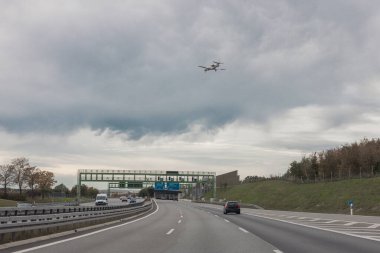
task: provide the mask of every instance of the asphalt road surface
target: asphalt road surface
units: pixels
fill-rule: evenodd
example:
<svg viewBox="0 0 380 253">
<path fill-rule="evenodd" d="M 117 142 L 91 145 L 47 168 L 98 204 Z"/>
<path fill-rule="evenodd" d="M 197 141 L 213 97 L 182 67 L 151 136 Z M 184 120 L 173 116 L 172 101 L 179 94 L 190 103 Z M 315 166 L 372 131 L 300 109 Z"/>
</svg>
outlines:
<svg viewBox="0 0 380 253">
<path fill-rule="evenodd" d="M 380 240 L 376 231 L 378 223 L 366 223 L 362 221 L 348 221 L 333 219 L 300 216 L 266 211 L 243 209 L 241 215 L 230 214 L 224 216 L 220 206 L 203 205 L 182 201 L 161 201 L 157 201 L 158 209 L 146 216 L 133 221 L 129 221 L 101 229 L 56 239 L 7 249 L 2 252 L 52 252 L 56 253 L 67 252 L 93 253 L 102 252 L 116 253 L 121 252 L 142 252 L 151 253 L 169 252 L 178 253 L 185 252 L 208 253 L 255 252 L 262 253 L 269 252 L 273 253 L 320 252 L 380 252 Z M 348 230 L 338 230 L 362 228 L 365 223 L 366 230 L 371 229 L 371 233 L 356 234 Z"/>
<path fill-rule="evenodd" d="M 108 204 L 109 206 L 116 205 L 128 205 L 130 204 L 130 200 L 122 202 L 119 198 L 108 198 Z M 82 206 L 95 206 L 95 199 L 93 202 L 83 203 L 79 204 Z M 136 203 L 139 203 L 144 201 L 144 199 L 140 198 L 136 198 Z"/>
</svg>

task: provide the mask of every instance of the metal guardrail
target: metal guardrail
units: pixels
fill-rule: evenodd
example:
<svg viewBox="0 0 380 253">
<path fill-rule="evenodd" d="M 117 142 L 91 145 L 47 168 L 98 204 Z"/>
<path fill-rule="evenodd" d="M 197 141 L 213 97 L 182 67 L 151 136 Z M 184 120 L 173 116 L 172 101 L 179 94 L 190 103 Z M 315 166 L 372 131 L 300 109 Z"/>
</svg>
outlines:
<svg viewBox="0 0 380 253">
<path fill-rule="evenodd" d="M 153 202 L 142 202 L 131 205 L 95 207 L 66 207 L 42 208 L 38 207 L 32 208 L 5 208 L 1 208 L 2 215 L 7 214 L 7 216 L 0 217 L 0 245 L 9 242 L 21 240 L 39 236 L 71 230 L 77 231 L 76 229 L 84 227 L 126 218 L 137 215 L 141 215 L 148 212 L 154 208 Z"/>
<path fill-rule="evenodd" d="M 98 207 L 70 208 L 54 209 L 50 209 L 50 213 L 43 213 L 47 209 L 35 209 L 33 215 L 16 215 L 4 217 L 0 217 L 0 228 L 13 228 L 23 226 L 23 227 L 28 226 L 43 225 L 55 223 L 68 222 L 66 221 L 74 222 L 80 220 L 96 218 L 109 216 L 122 215 L 126 215 L 150 209 L 152 204 L 151 203 L 144 205 L 142 201 L 136 205 L 132 206 L 127 206 L 125 205 L 120 208 L 122 206 L 115 206 L 115 208 L 107 207 L 100 208 Z M 29 210 L 22 210 L 27 214 Z M 67 212 L 60 212 L 60 210 L 64 210 Z M 38 210 L 39 214 L 36 214 Z"/>
<path fill-rule="evenodd" d="M 0 217 L 19 216 L 41 215 L 52 214 L 66 213 L 77 212 L 81 212 L 98 211 L 103 210 L 122 209 L 142 205 L 143 201 L 139 203 L 137 203 L 126 205 L 104 206 L 45 206 L 23 207 L 0 208 Z"/>
</svg>

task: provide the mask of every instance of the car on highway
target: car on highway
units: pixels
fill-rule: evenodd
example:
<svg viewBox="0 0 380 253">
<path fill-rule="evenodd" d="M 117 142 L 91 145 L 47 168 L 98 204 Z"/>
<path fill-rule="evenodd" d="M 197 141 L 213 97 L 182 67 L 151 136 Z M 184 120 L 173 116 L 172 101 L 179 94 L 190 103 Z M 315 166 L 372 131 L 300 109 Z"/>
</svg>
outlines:
<svg viewBox="0 0 380 253">
<path fill-rule="evenodd" d="M 223 209 L 223 213 L 226 214 L 230 213 L 231 212 L 235 212 L 236 214 L 240 214 L 240 203 L 239 205 L 238 201 L 227 201 L 224 206 Z"/>
<path fill-rule="evenodd" d="M 107 194 L 97 194 L 95 202 L 96 207 L 98 205 L 108 205 L 108 201 Z"/>
<path fill-rule="evenodd" d="M 120 199 L 122 202 L 127 202 L 128 200 L 129 199 L 125 196 L 121 196 Z"/>
</svg>

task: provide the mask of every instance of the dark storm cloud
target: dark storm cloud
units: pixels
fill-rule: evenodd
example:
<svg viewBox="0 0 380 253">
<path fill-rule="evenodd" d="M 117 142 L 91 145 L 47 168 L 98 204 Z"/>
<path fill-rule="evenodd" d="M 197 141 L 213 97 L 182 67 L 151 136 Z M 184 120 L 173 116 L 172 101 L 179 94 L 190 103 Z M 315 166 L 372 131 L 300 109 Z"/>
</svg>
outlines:
<svg viewBox="0 0 380 253">
<path fill-rule="evenodd" d="M 335 106 L 348 101 L 343 93 L 345 84 L 362 82 L 375 74 L 379 66 L 374 56 L 368 59 L 376 40 L 376 8 L 367 8 L 365 1 L 360 5 L 353 1 L 318 1 L 307 4 L 303 1 L 213 1 L 209 2 L 197 1 L 182 3 L 175 1 L 146 2 L 124 1 L 108 3 L 93 1 L 65 1 L 56 6 L 48 1 L 36 1 L 33 5 L 21 2 L 2 3 L 0 31 L 0 61 L 3 71 L 0 75 L 0 126 L 11 132 L 69 132 L 84 127 L 100 130 L 108 129 L 128 133 L 131 138 L 138 138 L 148 133 L 161 134 L 172 134 L 184 132 L 193 124 L 201 124 L 207 128 L 216 128 L 239 119 L 263 122 L 290 108 L 314 104 L 319 104 Z M 227 72 L 205 73 L 195 66 L 209 64 L 213 60 L 224 60 Z M 337 113 L 340 117 L 337 124 L 355 119 Z"/>
</svg>

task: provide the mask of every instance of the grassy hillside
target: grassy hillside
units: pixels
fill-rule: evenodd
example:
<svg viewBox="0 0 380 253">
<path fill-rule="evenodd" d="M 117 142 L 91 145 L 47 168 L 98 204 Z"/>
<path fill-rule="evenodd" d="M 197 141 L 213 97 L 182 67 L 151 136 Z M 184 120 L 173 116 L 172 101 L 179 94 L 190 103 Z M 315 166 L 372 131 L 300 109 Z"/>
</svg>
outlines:
<svg viewBox="0 0 380 253">
<path fill-rule="evenodd" d="M 335 182 L 331 182 L 310 184 L 297 184 L 289 182 L 279 181 L 265 181 L 247 184 L 243 184 L 225 189 L 219 189 L 217 192 L 217 198 L 224 198 L 228 200 L 240 200 L 244 203 L 250 203 L 259 205 L 266 209 L 285 210 L 315 212 L 340 213 L 349 213 L 349 209 L 347 203 L 348 200 L 353 200 L 355 209 L 355 214 L 368 215 L 380 215 L 380 178 L 371 178 L 369 179 L 354 179 Z"/>
</svg>

